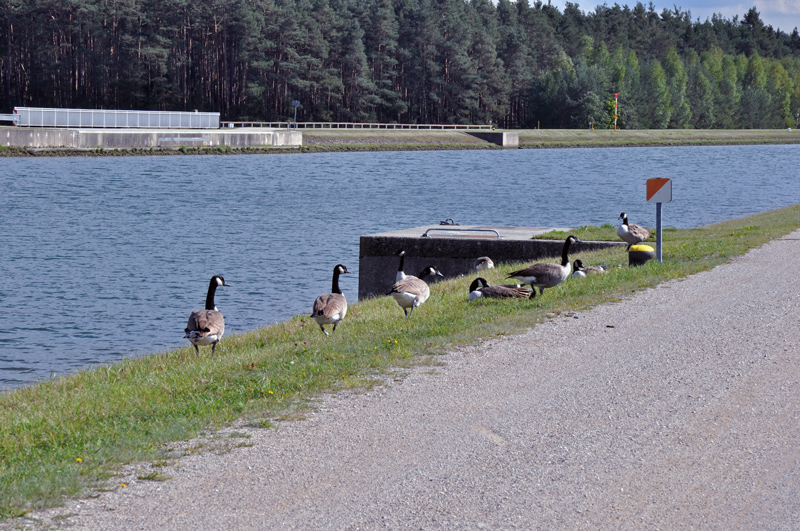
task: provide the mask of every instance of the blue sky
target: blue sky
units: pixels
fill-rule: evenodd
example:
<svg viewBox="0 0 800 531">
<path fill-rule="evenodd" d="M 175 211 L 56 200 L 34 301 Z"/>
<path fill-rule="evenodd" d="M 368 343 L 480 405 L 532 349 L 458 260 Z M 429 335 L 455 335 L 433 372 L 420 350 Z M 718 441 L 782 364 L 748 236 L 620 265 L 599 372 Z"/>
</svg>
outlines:
<svg viewBox="0 0 800 531">
<path fill-rule="evenodd" d="M 665 0 L 653 0 L 656 11 L 660 13 L 664 9 L 672 10 L 675 6 L 684 11 L 691 11 L 692 21 L 710 19 L 714 13 L 720 14 L 725 18 L 731 20 L 737 15 L 740 21 L 750 8 L 755 6 L 765 24 L 789 34 L 797 27 L 800 28 L 800 0 L 752 0 L 740 2 L 733 0 L 691 0 L 682 2 Z M 571 0 L 579 5 L 584 12 L 592 12 L 596 6 L 605 4 L 611 6 L 615 4 L 632 7 L 636 5 L 637 1 L 641 1 L 645 6 L 649 6 L 650 0 L 611 1 L 595 0 Z M 551 4 L 563 12 L 565 0 L 551 0 Z"/>
</svg>

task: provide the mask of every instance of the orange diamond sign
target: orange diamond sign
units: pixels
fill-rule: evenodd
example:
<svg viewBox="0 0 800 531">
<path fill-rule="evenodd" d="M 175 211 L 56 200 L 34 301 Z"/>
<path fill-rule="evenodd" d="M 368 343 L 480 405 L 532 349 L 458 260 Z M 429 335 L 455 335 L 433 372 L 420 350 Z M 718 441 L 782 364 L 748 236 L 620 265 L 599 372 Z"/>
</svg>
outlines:
<svg viewBox="0 0 800 531">
<path fill-rule="evenodd" d="M 671 202 L 672 198 L 672 184 L 671 179 L 665 178 L 655 178 L 651 179 L 647 179 L 646 184 L 647 203 L 664 203 Z"/>
</svg>

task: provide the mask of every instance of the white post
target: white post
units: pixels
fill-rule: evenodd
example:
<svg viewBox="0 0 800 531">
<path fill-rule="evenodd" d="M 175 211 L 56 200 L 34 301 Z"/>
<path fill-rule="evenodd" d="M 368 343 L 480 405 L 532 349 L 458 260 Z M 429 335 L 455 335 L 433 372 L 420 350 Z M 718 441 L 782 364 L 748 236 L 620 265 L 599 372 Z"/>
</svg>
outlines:
<svg viewBox="0 0 800 531">
<path fill-rule="evenodd" d="M 656 248 L 656 255 L 658 262 L 662 262 L 662 203 L 658 202 L 656 205 L 656 217 L 657 215 L 656 224 L 657 239 Z"/>
</svg>

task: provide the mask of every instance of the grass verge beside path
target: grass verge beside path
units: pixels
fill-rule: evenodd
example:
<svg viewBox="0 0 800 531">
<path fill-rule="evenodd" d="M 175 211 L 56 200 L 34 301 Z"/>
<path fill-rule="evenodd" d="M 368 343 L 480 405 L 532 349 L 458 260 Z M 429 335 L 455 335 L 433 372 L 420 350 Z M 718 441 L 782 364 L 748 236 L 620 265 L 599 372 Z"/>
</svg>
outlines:
<svg viewBox="0 0 800 531">
<path fill-rule="evenodd" d="M 120 488 L 113 478 L 122 465 L 141 461 L 161 462 L 176 457 L 169 451 L 169 443 L 186 440 L 241 419 L 251 425 L 269 427 L 270 419 L 295 417 L 313 397 L 339 389 L 369 387 L 377 374 L 417 364 L 438 363 L 437 356 L 458 345 L 472 343 L 491 336 L 520 332 L 548 318 L 620 299 L 642 289 L 711 268 L 764 243 L 800 228 L 800 205 L 695 229 L 664 231 L 664 263 L 651 262 L 640 268 L 626 268 L 626 253 L 621 249 L 576 254 L 586 265 L 605 264 L 613 266 L 606 276 L 570 280 L 533 300 L 484 300 L 467 303 L 467 288 L 472 278 L 455 279 L 433 285 L 431 298 L 407 320 L 395 301 L 385 296 L 352 305 L 345 320 L 331 337 L 324 336 L 313 321 L 302 315 L 285 322 L 226 339 L 212 358 L 207 347 L 197 357 L 189 347 L 83 372 L 0 394 L 0 518 L 19 516 L 32 509 L 59 504 L 64 496 L 90 495 L 93 489 Z M 502 283 L 512 264 L 484 272 L 490 283 Z M 575 230 L 582 239 L 589 227 Z"/>
</svg>

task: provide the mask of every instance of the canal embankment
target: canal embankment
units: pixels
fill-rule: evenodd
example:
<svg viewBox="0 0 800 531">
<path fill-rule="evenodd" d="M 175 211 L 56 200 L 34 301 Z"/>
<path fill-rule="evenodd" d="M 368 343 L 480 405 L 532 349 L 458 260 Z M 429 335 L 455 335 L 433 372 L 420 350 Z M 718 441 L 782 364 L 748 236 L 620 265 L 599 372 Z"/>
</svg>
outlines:
<svg viewBox="0 0 800 531">
<path fill-rule="evenodd" d="M 95 496 L 95 489 L 151 493 L 148 484 L 178 488 L 179 483 L 159 483 L 170 478 L 172 466 L 188 471 L 179 459 L 202 451 L 203 445 L 178 444 L 201 434 L 212 436 L 220 426 L 235 426 L 219 440 L 226 450 L 251 446 L 249 431 L 271 426 L 276 420 L 312 416 L 313 400 L 331 391 L 362 391 L 388 379 L 401 381 L 411 366 L 428 366 L 434 373 L 444 369 L 448 354 L 460 346 L 475 345 L 484 339 L 531 330 L 534 348 L 540 324 L 623 299 L 664 282 L 708 270 L 798 229 L 798 206 L 693 229 L 679 229 L 664 234 L 668 261 L 628 269 L 623 248 L 577 254 L 586 264 L 603 263 L 613 267 L 598 279 L 570 280 L 533 300 L 467 302 L 468 278 L 457 278 L 434 285 L 430 299 L 408 320 L 392 298 L 379 297 L 354 304 L 337 331 L 327 338 L 306 315 L 226 339 L 215 356 L 187 347 L 92 369 L 0 394 L 0 448 L 4 463 L 0 471 L 0 517 L 21 516 L 33 509 L 61 503 L 65 497 Z M 206 494 L 229 505 L 249 498 L 240 488 L 266 480 L 271 488 L 260 485 L 259 492 L 284 491 L 286 475 L 268 466 L 276 460 L 258 459 L 260 473 L 233 482 L 229 476 L 221 483 L 210 476 L 188 477 L 193 494 L 182 498 L 206 503 Z M 505 364 L 512 372 L 499 380 L 503 392 L 518 389 L 571 388 L 591 395 L 590 381 L 600 386 L 606 380 L 589 365 L 581 377 L 568 357 L 553 360 L 554 368 L 531 386 L 512 384 L 509 378 L 526 372 Z M 319 443 L 310 442 L 307 452 L 291 447 L 294 454 L 314 463 L 322 448 L 362 448 L 356 433 L 333 431 Z M 633 373 L 621 372 L 613 374 L 614 385 L 586 418 L 602 419 L 613 413 L 601 408 L 624 398 L 634 406 L 641 395 L 624 394 Z M 708 394 L 752 363 L 734 358 L 726 370 L 714 372 L 701 365 L 691 375 L 718 375 L 722 381 L 704 380 L 697 390 L 685 392 L 719 399 Z M 648 312 L 637 317 L 652 326 L 645 334 L 634 327 L 616 345 L 648 345 L 657 330 L 669 328 L 669 321 Z M 725 311 L 738 307 L 744 294 L 764 290 L 762 277 L 745 270 L 744 281 L 724 282 L 735 301 L 722 303 Z M 654 400 L 641 402 L 642 428 L 659 426 L 647 418 L 669 419 L 646 408 L 650 404 L 664 404 L 667 413 L 673 412 L 669 384 L 665 389 L 642 387 Z M 81 512 L 72 501 L 57 521 L 127 514 L 126 502 L 114 497 L 112 512 L 105 497 L 98 512 Z M 458 432 L 477 425 L 489 445 L 511 440 L 499 426 L 454 422 L 452 417 L 444 422 Z M 567 420 L 586 417 L 580 408 L 566 417 L 530 424 L 549 433 L 568 436 Z M 681 360 L 692 353 L 682 351 L 665 370 L 684 386 L 690 376 Z M 707 299 L 701 292 L 689 288 L 670 316 Z M 784 255 L 767 253 L 767 267 L 778 274 L 775 287 L 785 296 L 785 275 L 772 265 Z M 711 328 L 723 342 L 725 327 L 735 328 L 740 321 L 720 321 L 711 315 Z M 608 360 L 594 348 L 604 341 L 600 335 L 586 346 L 585 360 Z M 502 283 L 510 267 L 505 264 L 485 273 L 490 283 Z M 443 484 L 450 491 L 472 495 L 487 489 L 468 488 L 471 483 Z M 618 315 L 614 321 L 596 320 L 598 332 L 624 327 Z M 155 498 L 133 496 L 150 508 L 173 506 Z M 526 348 L 511 357 L 536 363 L 542 359 Z M 480 370 L 466 375 L 478 391 L 485 376 Z M 560 477 L 559 469 L 533 470 L 533 477 Z M 547 398 L 553 406 L 573 403 L 557 393 Z M 550 453 L 524 462 L 558 464 Z M 367 464 L 357 456 L 346 461 L 349 470 Z M 303 493 L 328 491 L 327 487 L 303 484 Z M 584 340 L 581 333 L 568 334 L 570 348 Z M 239 508 L 237 514 L 263 518 L 262 512 Z M 641 368 L 662 366 L 658 361 L 644 356 Z M 129 505 L 138 519 L 155 513 Z M 440 404 L 436 397 L 426 394 L 419 397 L 429 404 Z M 353 444 L 329 444 L 354 434 Z M 374 483 L 372 475 L 364 473 L 359 484 Z M 437 426 L 418 417 L 413 426 Z M 519 407 L 488 408 L 515 414 Z M 614 416 L 631 411 L 620 402 Z M 703 404 L 692 403 L 685 411 L 690 414 Z M 676 421 L 669 432 L 678 434 L 681 423 Z M 749 388 L 747 379 L 739 379 L 742 391 Z M 740 343 L 750 350 L 752 335 Z M 257 503 L 253 507 L 277 507 L 273 503 Z M 681 446 L 680 438 L 668 444 L 669 448 Z M 145 529 L 150 525 L 141 520 L 134 527 Z M 411 457 L 422 448 L 411 444 Z M 691 461 L 707 454 L 687 454 Z M 665 305 L 656 305 L 653 311 L 665 312 Z M 668 345 L 662 355 L 677 352 Z M 418 478 L 427 485 L 427 471 Z M 212 493 L 222 486 L 224 496 Z M 704 416 L 699 427 L 709 427 Z M 436 391 L 448 395 L 444 385 Z M 412 425 L 401 420 L 395 426 Z"/>
<path fill-rule="evenodd" d="M 281 527 L 451 528 L 621 528 L 702 527 L 782 529 L 797 521 L 800 508 L 794 463 L 798 458 L 796 347 L 798 281 L 773 264 L 790 262 L 799 253 L 796 208 L 675 233 L 673 263 L 618 270 L 600 278 L 568 282 L 534 304 L 492 300 L 467 303 L 462 286 L 438 284 L 433 298 L 410 320 L 400 317 L 391 331 L 378 325 L 376 299 L 359 307 L 345 334 L 292 345 L 288 327 L 278 335 L 251 336 L 249 347 L 221 355 L 245 380 L 207 370 L 195 374 L 195 382 L 216 387 L 189 396 L 197 408 L 217 394 L 261 386 L 255 402 L 267 404 L 288 390 L 273 379 L 264 393 L 266 350 L 293 350 L 280 361 L 284 374 L 309 370 L 308 360 L 341 359 L 365 348 L 368 360 L 394 351 L 396 362 L 419 355 L 431 362 L 418 370 L 398 368 L 385 372 L 380 385 L 369 390 L 342 388 L 302 414 L 303 422 L 279 422 L 277 429 L 264 430 L 255 409 L 228 429 L 180 444 L 166 445 L 169 455 L 127 465 L 87 499 L 69 499 L 63 507 L 8 521 L 9 530 L 31 524 L 82 529 L 260 528 L 265 520 Z M 166 401 L 187 400 L 171 393 L 175 368 L 164 358 L 146 374 L 135 369 L 107 371 L 107 390 L 124 396 L 131 407 L 144 389 L 157 386 Z M 87 476 L 98 472 L 98 456 L 70 437 L 33 439 L 27 454 L 69 443 L 61 470 Z M 122 419 L 126 432 L 140 429 L 128 416 L 95 420 L 96 411 L 76 408 L 88 432 Z M 31 423 L 34 411 L 20 405 L 10 413 L 27 416 L 29 429 L 57 428 L 69 423 L 68 410 L 58 423 Z M 95 387 L 78 388 L 69 382 L 50 391 L 74 400 Z M 460 338 L 446 346 L 447 357 L 432 355 L 446 335 Z M 528 332 L 496 337 L 510 330 L 510 316 Z M 463 336 L 465 320 L 481 332 L 470 340 Z M 5 467 L 15 470 L 22 456 L 9 452 Z M 370 344 L 353 344 L 364 331 L 374 335 Z M 648 290 L 670 278 L 682 278 L 690 270 L 698 274 Z M 584 297 L 604 291 L 602 306 Z M 144 422 L 151 420 L 159 401 L 149 406 Z M 47 455 L 36 471 L 52 466 Z M 129 379 L 149 377 L 134 387 Z"/>
</svg>

